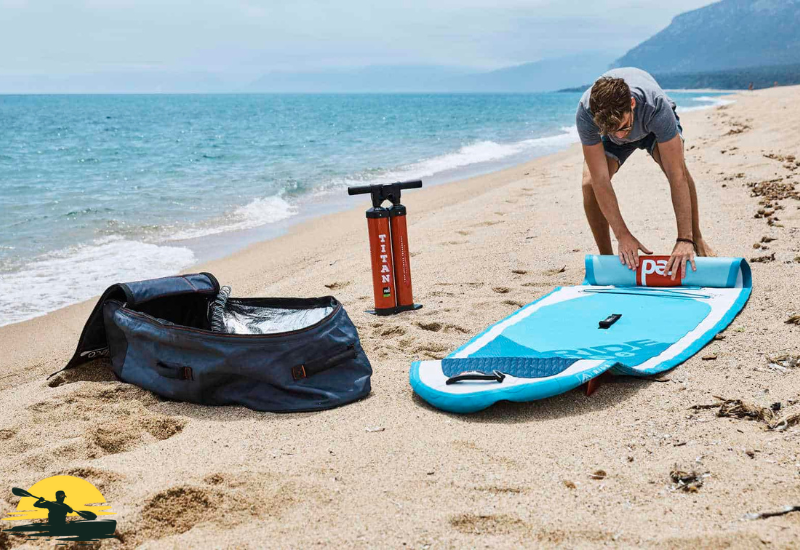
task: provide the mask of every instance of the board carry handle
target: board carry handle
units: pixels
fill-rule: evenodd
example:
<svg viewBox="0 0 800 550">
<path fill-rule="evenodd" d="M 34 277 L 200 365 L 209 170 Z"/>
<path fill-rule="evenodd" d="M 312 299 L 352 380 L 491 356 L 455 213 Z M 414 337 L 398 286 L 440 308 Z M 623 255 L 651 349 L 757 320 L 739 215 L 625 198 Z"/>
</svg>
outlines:
<svg viewBox="0 0 800 550">
<path fill-rule="evenodd" d="M 506 375 L 499 371 L 495 370 L 491 374 L 478 371 L 472 371 L 461 373 L 446 380 L 446 385 L 451 385 L 463 381 L 494 381 L 500 383 L 504 381 Z"/>
</svg>

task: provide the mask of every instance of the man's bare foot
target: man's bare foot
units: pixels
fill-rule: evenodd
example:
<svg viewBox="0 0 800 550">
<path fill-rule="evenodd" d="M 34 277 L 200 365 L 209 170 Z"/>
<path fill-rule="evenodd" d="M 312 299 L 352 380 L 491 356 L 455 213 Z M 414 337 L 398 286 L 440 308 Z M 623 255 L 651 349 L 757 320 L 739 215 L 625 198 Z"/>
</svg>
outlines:
<svg viewBox="0 0 800 550">
<path fill-rule="evenodd" d="M 704 257 L 715 257 L 716 253 L 711 248 L 701 237 L 695 241 L 697 249 L 697 256 Z"/>
</svg>

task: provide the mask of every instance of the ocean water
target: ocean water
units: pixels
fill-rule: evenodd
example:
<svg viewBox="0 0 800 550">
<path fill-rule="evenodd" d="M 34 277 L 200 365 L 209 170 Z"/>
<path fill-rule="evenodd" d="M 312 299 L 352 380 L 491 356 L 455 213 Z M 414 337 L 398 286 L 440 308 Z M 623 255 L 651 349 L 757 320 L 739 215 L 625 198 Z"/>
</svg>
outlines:
<svg viewBox="0 0 800 550">
<path fill-rule="evenodd" d="M 0 325 L 21 321 L 96 295 L 112 283 L 168 275 L 206 259 L 227 255 L 248 241 L 272 236 L 295 220 L 354 204 L 346 198 L 346 186 L 421 178 L 429 185 L 494 170 L 563 149 L 577 140 L 573 116 L 580 93 L 541 93 L 537 94 L 194 95 L 0 96 Z M 683 111 L 727 102 L 719 93 L 670 93 Z"/>
</svg>

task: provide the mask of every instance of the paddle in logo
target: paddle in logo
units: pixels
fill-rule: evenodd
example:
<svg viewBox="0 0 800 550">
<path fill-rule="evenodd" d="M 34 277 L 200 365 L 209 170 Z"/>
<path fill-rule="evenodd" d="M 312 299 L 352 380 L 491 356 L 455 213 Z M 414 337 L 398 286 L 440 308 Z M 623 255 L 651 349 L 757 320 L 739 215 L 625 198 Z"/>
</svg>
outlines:
<svg viewBox="0 0 800 550">
<path fill-rule="evenodd" d="M 16 487 L 12 488 L 12 493 L 20 498 L 16 511 L 1 520 L 10 522 L 27 520 L 27 523 L 2 530 L 11 536 L 16 535 L 31 540 L 42 538 L 54 538 L 60 541 L 71 541 L 86 542 L 115 537 L 117 521 L 109 519 L 98 519 L 98 516 L 115 515 L 99 490 L 90 482 L 74 476 L 60 475 L 44 479 L 36 483 L 27 490 Z"/>
<path fill-rule="evenodd" d="M 667 267 L 669 256 L 649 256 L 641 258 L 640 264 L 636 273 L 636 282 L 638 286 L 659 287 L 672 287 L 681 285 L 681 280 L 679 276 L 673 280 L 667 271 Z"/>
</svg>

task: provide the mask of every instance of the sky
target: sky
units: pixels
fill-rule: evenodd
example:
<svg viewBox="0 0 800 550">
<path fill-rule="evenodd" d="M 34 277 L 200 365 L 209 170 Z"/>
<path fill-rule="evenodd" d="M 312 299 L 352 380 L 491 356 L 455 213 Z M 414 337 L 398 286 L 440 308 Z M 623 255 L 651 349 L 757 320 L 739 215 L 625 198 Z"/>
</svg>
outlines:
<svg viewBox="0 0 800 550">
<path fill-rule="evenodd" d="M 106 0 L 0 0 L 0 75 L 33 75 L 141 71 L 206 72 L 248 79 L 273 71 L 304 72 L 378 65 L 441 65 L 487 70 L 587 51 L 606 51 L 620 55 L 668 25 L 674 15 L 712 3 L 707 0 L 674 0 L 670 2 L 617 0 L 572 1 L 528 0 L 398 0 L 391 2 L 368 0 Z"/>
</svg>

